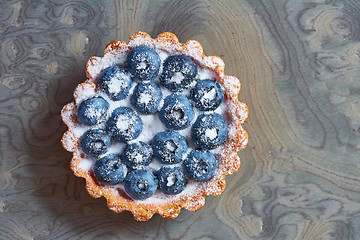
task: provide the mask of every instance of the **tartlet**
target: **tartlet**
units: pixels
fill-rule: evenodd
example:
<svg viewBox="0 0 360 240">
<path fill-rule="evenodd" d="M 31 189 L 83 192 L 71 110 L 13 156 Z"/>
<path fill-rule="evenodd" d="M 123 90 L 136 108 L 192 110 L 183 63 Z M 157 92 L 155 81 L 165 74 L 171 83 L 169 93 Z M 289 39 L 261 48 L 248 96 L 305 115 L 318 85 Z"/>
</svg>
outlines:
<svg viewBox="0 0 360 240">
<path fill-rule="evenodd" d="M 180 213 L 181 207 L 194 212 L 205 206 L 205 195 L 219 195 L 225 190 L 225 176 L 237 172 L 241 163 L 237 152 L 247 146 L 248 138 L 246 131 L 240 126 L 248 117 L 248 107 L 237 99 L 240 88 L 240 82 L 236 77 L 224 75 L 225 64 L 218 56 L 205 56 L 202 47 L 198 41 L 189 40 L 181 45 L 174 34 L 165 31 L 153 40 L 146 32 L 137 32 L 131 36 L 129 42 L 113 41 L 106 46 L 103 57 L 91 57 L 86 64 L 85 70 L 88 79 L 77 86 L 74 92 L 75 101 L 64 106 L 61 112 L 62 121 L 69 127 L 62 137 L 63 147 L 68 151 L 72 152 L 71 167 L 75 175 L 86 179 L 86 189 L 93 198 L 106 197 L 108 208 L 115 212 L 131 211 L 137 221 L 145 221 L 149 219 L 156 213 L 166 218 L 173 219 Z M 165 186 L 168 190 L 166 183 L 162 185 L 158 183 L 155 190 L 139 199 L 128 190 L 133 178 L 119 181 L 114 184 L 107 184 L 100 180 L 101 176 L 94 169 L 100 158 L 104 158 L 108 153 L 116 154 L 122 163 L 122 174 L 130 177 L 132 172 L 139 174 L 146 171 L 154 173 L 155 180 L 159 182 L 159 169 L 165 165 L 176 167 L 185 173 L 185 182 L 181 181 L 183 188 L 177 192 L 172 191 L 169 195 L 161 186 Z M 143 141 L 156 151 L 154 138 L 157 133 L 170 131 L 183 135 L 187 145 L 187 149 L 180 159 L 173 162 L 159 161 L 159 157 L 152 152 L 150 162 L 135 167 L 128 163 L 124 164 L 125 155 L 121 155 L 125 147 L 134 142 Z M 95 128 L 109 130 L 108 125 L 115 108 L 129 108 L 139 116 L 142 123 L 142 131 L 134 131 L 132 138 L 122 138 L 118 139 L 116 133 L 109 134 L 111 138 L 111 145 L 106 151 L 99 154 L 91 155 L 83 145 L 85 133 Z M 159 80 L 165 73 L 164 63 L 169 57 L 174 56 L 185 56 L 195 63 L 197 69 L 196 76 L 184 87 L 178 87 Z M 131 68 L 127 59 L 132 49 L 136 49 L 140 46 L 145 46 L 158 54 L 160 61 L 159 70 L 151 80 L 138 79 L 135 75 L 129 72 Z M 215 146 L 211 145 L 202 145 L 193 133 L 195 123 L 201 115 L 204 119 L 212 114 L 221 115 L 225 121 L 227 132 L 223 141 Z M 133 84 L 128 87 L 125 99 L 119 100 L 112 98 L 112 90 L 102 92 L 98 84 L 103 84 L 103 71 L 113 66 L 119 66 L 126 71 L 131 78 Z M 191 151 L 198 151 L 209 152 L 216 160 L 216 167 L 209 179 L 194 178 L 190 173 L 186 172 L 184 159 L 188 159 Z M 134 88 L 142 82 L 154 82 L 159 86 L 162 92 L 161 100 L 155 110 L 136 108 L 129 100 L 134 93 Z M 217 103 L 216 109 L 201 109 L 198 99 L 190 96 L 196 83 L 204 79 L 209 79 L 220 85 L 223 96 L 221 103 Z M 190 100 L 193 115 L 185 125 L 179 125 L 177 120 L 172 124 L 163 119 L 166 101 L 171 105 L 174 100 L 169 96 L 184 96 Z M 87 100 L 96 97 L 104 99 L 110 104 L 103 103 L 109 113 L 95 115 L 106 120 L 84 125 L 84 120 L 79 121 L 79 108 Z M 180 81 L 178 76 L 172 75 L 174 83 L 184 81 L 185 76 L 180 74 Z M 216 130 L 213 137 L 208 130 L 206 137 L 217 138 L 220 130 Z M 174 180 L 168 179 L 170 187 Z M 184 117 L 184 112 L 180 112 L 180 117 Z M 214 118 L 215 124 L 219 121 Z M 170 99 L 165 101 L 166 97 Z"/>
</svg>

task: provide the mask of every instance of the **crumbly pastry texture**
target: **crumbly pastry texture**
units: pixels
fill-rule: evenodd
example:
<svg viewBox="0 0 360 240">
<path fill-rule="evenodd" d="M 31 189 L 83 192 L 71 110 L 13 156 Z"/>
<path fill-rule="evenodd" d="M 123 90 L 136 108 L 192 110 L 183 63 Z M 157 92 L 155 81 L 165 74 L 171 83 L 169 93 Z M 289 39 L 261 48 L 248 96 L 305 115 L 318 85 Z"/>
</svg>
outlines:
<svg viewBox="0 0 360 240">
<path fill-rule="evenodd" d="M 224 75 L 225 63 L 217 56 L 205 56 L 202 47 L 198 41 L 189 40 L 181 45 L 174 34 L 167 32 L 161 33 L 157 38 L 153 39 L 145 32 L 137 32 L 131 36 L 129 42 L 113 41 L 106 46 L 103 57 L 91 57 L 86 64 L 85 70 L 88 79 L 76 87 L 74 94 L 75 101 L 64 106 L 61 113 L 62 120 L 68 127 L 62 138 L 63 147 L 68 151 L 72 152 L 71 167 L 75 175 L 86 179 L 86 189 L 92 197 L 97 198 L 102 196 L 106 198 L 109 209 L 115 212 L 131 211 L 137 221 L 147 221 L 156 213 L 166 218 L 173 219 L 180 213 L 181 207 L 195 212 L 205 205 L 205 195 L 219 195 L 225 190 L 225 176 L 236 172 L 240 167 L 241 162 L 237 152 L 245 147 L 248 141 L 248 135 L 241 125 L 248 117 L 248 107 L 237 99 L 240 89 L 240 82 L 236 77 Z M 182 193 L 175 195 L 166 195 L 158 191 L 151 197 L 144 200 L 134 200 L 127 196 L 122 187 L 104 185 L 98 182 L 91 168 L 92 161 L 82 151 L 80 147 L 80 138 L 84 130 L 77 118 L 77 109 L 79 104 L 86 99 L 95 95 L 97 90 L 97 79 L 102 70 L 111 66 L 124 64 L 128 53 L 133 48 L 141 45 L 146 45 L 169 55 L 180 54 L 190 57 L 200 69 L 209 70 L 212 74 L 214 81 L 219 83 L 224 90 L 223 108 L 227 121 L 228 133 L 227 138 L 217 150 L 213 152 L 218 164 L 215 174 L 210 180 L 203 182 L 189 182 L 186 188 Z"/>
</svg>

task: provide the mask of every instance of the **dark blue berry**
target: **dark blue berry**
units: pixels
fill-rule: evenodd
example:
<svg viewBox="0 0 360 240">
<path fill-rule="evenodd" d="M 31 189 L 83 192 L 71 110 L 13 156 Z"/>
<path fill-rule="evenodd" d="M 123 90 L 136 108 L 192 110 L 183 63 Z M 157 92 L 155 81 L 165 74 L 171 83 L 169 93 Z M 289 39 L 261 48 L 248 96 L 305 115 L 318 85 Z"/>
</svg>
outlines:
<svg viewBox="0 0 360 240">
<path fill-rule="evenodd" d="M 209 180 L 210 178 L 214 176 L 215 171 L 217 167 L 217 162 L 214 156 L 208 151 L 194 150 L 189 153 L 189 154 L 187 158 L 183 161 L 183 169 L 185 174 L 189 179 L 194 181 L 201 182 Z"/>
<path fill-rule="evenodd" d="M 81 148 L 85 154 L 90 155 L 88 156 L 96 157 L 107 152 L 111 144 L 111 139 L 110 137 L 104 130 L 100 129 L 96 129 L 92 130 L 89 130 L 84 133 L 80 139 L 80 144 Z"/>
<path fill-rule="evenodd" d="M 162 122 L 167 128 L 175 130 L 179 130 L 184 129 L 189 126 L 191 122 L 194 118 L 194 112 L 190 102 L 186 96 L 179 94 L 174 94 L 166 97 L 164 101 L 164 105 L 159 112 L 159 117 Z"/>
<path fill-rule="evenodd" d="M 96 161 L 94 167 L 94 173 L 96 177 L 101 183 L 109 185 L 113 185 L 121 183 L 124 180 L 127 173 L 127 169 L 126 167 L 121 161 L 118 155 L 114 154 L 110 154 Z"/>
<path fill-rule="evenodd" d="M 129 93 L 129 91 L 132 85 L 132 80 L 130 76 L 125 70 L 118 66 L 114 65 L 103 70 L 100 74 L 98 78 L 98 85 L 99 89 L 106 93 L 111 99 L 115 101 L 125 99 Z"/>
<path fill-rule="evenodd" d="M 135 200 L 142 200 L 150 197 L 156 192 L 157 186 L 157 181 L 154 175 L 149 171 L 142 169 L 137 169 L 139 170 L 134 170 L 127 174 L 127 175 L 124 182 L 125 193 L 126 192 L 128 196 Z"/>
<path fill-rule="evenodd" d="M 191 94 L 191 98 L 195 106 L 199 109 L 203 111 L 215 110 L 221 103 L 224 97 L 224 94 L 219 83 L 206 79 L 208 80 L 204 80 L 198 81 L 194 88 L 192 89 Z"/>
<path fill-rule="evenodd" d="M 185 178 L 184 175 L 179 167 L 176 167 L 164 166 L 158 170 L 157 174 L 157 178 L 159 183 L 159 187 L 162 192 L 166 194 L 173 195 L 181 193 L 185 188 L 187 183 Z"/>
<path fill-rule="evenodd" d="M 172 164 L 179 163 L 183 158 L 187 151 L 188 146 L 186 141 L 184 137 L 177 132 L 173 131 L 167 131 L 156 134 L 152 141 L 152 147 L 154 155 L 158 160 L 165 164 Z"/>
<path fill-rule="evenodd" d="M 77 113 L 78 119 L 82 124 L 87 125 L 93 125 L 98 124 L 104 121 L 107 115 L 108 110 L 109 106 L 108 102 L 101 97 L 93 97 L 95 98 L 88 99 L 82 102 L 79 106 Z"/>
<path fill-rule="evenodd" d="M 161 84 L 171 91 L 175 92 L 177 91 L 181 91 L 188 87 L 195 77 L 197 73 L 197 68 L 195 64 L 192 59 L 184 55 L 174 55 L 167 58 L 163 64 L 163 70 L 160 76 L 160 80 Z"/>
<path fill-rule="evenodd" d="M 210 150 L 216 148 L 220 145 L 226 140 L 228 132 L 226 123 L 223 117 L 215 112 L 211 114 L 203 114 L 199 116 L 193 125 L 191 131 L 191 135 L 194 142 L 201 148 Z"/>
<path fill-rule="evenodd" d="M 120 107 L 115 109 L 110 117 L 106 123 L 106 129 L 110 134 L 113 138 L 115 140 L 119 142 L 123 142 L 132 140 L 137 138 L 141 134 L 142 130 L 142 122 L 140 117 L 134 111 L 129 108 L 125 107 Z"/>
<path fill-rule="evenodd" d="M 162 94 L 161 90 L 158 85 L 153 82 L 147 82 L 145 83 L 141 83 L 136 86 L 134 90 L 133 94 L 131 98 L 131 103 L 134 108 L 141 113 L 146 114 L 151 114 L 157 111 L 159 107 L 160 102 L 162 98 Z"/>
<path fill-rule="evenodd" d="M 158 75 L 161 63 L 160 57 L 156 51 L 150 47 L 141 45 L 142 46 L 135 47 L 130 51 L 127 57 L 127 67 L 129 72 L 134 76 L 136 80 L 143 81 L 150 81 L 154 79 Z"/>
<path fill-rule="evenodd" d="M 140 141 L 135 143 L 129 144 L 125 147 L 123 154 L 123 159 L 126 165 L 131 168 L 134 169 L 141 168 L 149 165 L 151 161 L 152 155 L 152 151 L 151 147 L 147 144 L 143 142 Z"/>
</svg>

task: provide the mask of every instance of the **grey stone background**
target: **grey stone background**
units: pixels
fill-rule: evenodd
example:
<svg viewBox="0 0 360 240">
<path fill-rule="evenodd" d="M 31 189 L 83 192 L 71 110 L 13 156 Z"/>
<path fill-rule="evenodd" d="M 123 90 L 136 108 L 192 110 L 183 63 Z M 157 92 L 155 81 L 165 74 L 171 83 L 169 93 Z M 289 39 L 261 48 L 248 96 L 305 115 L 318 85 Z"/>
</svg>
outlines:
<svg viewBox="0 0 360 240">
<path fill-rule="evenodd" d="M 339 1 L 311 0 L 263 0 L 181 1 L 159 0 L 106 1 L 8 0 L 0 3 L 0 239 L 360 239 L 360 67 L 360 2 L 356 0 Z M 76 85 L 85 80 L 84 65 L 90 56 L 102 56 L 107 43 L 114 40 L 128 41 L 130 35 L 139 30 L 146 31 L 153 37 L 166 30 L 176 34 L 181 42 L 191 39 L 198 40 L 203 46 L 207 55 L 218 55 L 226 62 L 226 75 L 238 76 L 243 86 L 238 99 L 249 104 L 250 118 L 244 125 L 250 136 L 248 147 L 239 153 L 242 160 L 242 167 L 235 175 L 227 177 L 227 189 L 218 197 L 207 196 L 205 207 L 195 213 L 185 210 L 174 220 L 166 220 L 157 215 L 147 222 L 136 222 L 129 212 L 116 214 L 107 209 L 105 199 L 93 199 L 86 192 L 83 179 L 75 178 L 69 168 L 70 154 L 61 147 L 60 139 L 66 128 L 59 116 L 63 105 L 73 100 L 72 93 Z"/>
</svg>

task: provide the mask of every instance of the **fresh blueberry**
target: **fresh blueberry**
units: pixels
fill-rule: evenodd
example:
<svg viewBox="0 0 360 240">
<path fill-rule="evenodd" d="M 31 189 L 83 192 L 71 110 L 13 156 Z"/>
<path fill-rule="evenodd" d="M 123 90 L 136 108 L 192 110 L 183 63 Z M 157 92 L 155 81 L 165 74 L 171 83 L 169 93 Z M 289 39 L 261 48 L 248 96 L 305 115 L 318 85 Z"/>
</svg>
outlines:
<svg viewBox="0 0 360 240">
<path fill-rule="evenodd" d="M 174 55 L 169 57 L 164 61 L 162 74 L 160 76 L 160 81 L 165 87 L 171 91 L 175 92 L 177 91 L 181 91 L 189 86 L 194 79 L 197 73 L 197 68 L 195 64 L 192 59 L 184 55 Z"/>
<path fill-rule="evenodd" d="M 167 128 L 175 130 L 180 130 L 185 128 L 189 126 L 191 122 L 194 118 L 194 112 L 190 102 L 186 96 L 179 94 L 172 94 L 165 98 L 163 106 L 159 112 L 159 117 L 162 122 Z"/>
<path fill-rule="evenodd" d="M 142 130 L 142 122 L 140 117 L 134 111 L 129 108 L 125 107 L 120 107 L 115 109 L 110 117 L 106 123 L 106 129 L 113 138 L 115 140 L 118 142 L 123 142 L 132 140 L 137 138 L 141 134 Z"/>
<path fill-rule="evenodd" d="M 106 93 L 112 100 L 116 101 L 121 100 L 126 98 L 132 85 L 132 80 L 130 76 L 125 70 L 118 66 L 114 65 L 103 70 L 99 76 L 98 79 L 98 85 L 99 89 Z"/>
<path fill-rule="evenodd" d="M 151 161 L 152 155 L 152 150 L 150 146 L 146 143 L 139 141 L 141 142 L 138 142 L 126 145 L 126 146 L 123 153 L 123 159 L 126 165 L 132 169 L 136 169 L 144 167 L 149 165 Z"/>
<path fill-rule="evenodd" d="M 217 167 L 217 162 L 213 154 L 212 154 L 208 151 L 196 150 L 192 150 L 189 154 L 187 158 L 183 161 L 183 169 L 185 174 L 189 179 L 194 181 L 201 182 L 209 180 L 214 174 Z"/>
<path fill-rule="evenodd" d="M 159 187 L 162 192 L 166 194 L 173 195 L 181 193 L 185 188 L 187 183 L 183 173 L 179 167 L 176 167 L 164 166 L 158 170 L 157 174 L 157 178 L 159 183 Z"/>
<path fill-rule="evenodd" d="M 79 106 L 77 113 L 78 119 L 82 124 L 87 125 L 93 125 L 98 124 L 105 120 L 108 111 L 109 105 L 109 103 L 101 97 L 93 97 L 95 98 L 88 99 L 82 102 Z"/>
<path fill-rule="evenodd" d="M 186 141 L 184 137 L 177 132 L 173 131 L 167 131 L 156 134 L 152 141 L 152 147 L 154 155 L 158 160 L 165 164 L 172 164 L 179 163 L 183 158 L 187 151 L 188 146 Z"/>
<path fill-rule="evenodd" d="M 94 167 L 94 173 L 96 177 L 101 183 L 109 185 L 113 185 L 121 183 L 124 180 L 127 173 L 127 169 L 126 167 L 121 161 L 118 155 L 114 154 L 110 154 L 96 161 Z"/>
<path fill-rule="evenodd" d="M 221 103 L 224 97 L 224 94 L 222 89 L 221 88 L 220 84 L 211 80 L 207 79 L 208 80 L 204 80 L 198 81 L 194 88 L 192 89 L 191 94 L 191 98 L 195 106 L 200 110 L 204 111 L 215 110 Z"/>
<path fill-rule="evenodd" d="M 93 130 L 88 130 L 88 131 L 84 133 L 80 139 L 80 144 L 81 148 L 85 154 L 90 155 L 88 156 L 96 157 L 107 152 L 111 144 L 111 139 L 110 137 L 104 130 L 100 129 L 95 129 Z"/>
<path fill-rule="evenodd" d="M 142 45 L 132 48 L 127 57 L 127 67 L 129 72 L 134 76 L 136 80 L 143 81 L 150 81 L 154 79 L 158 75 L 161 63 L 160 57 L 157 52 L 153 49 L 147 46 Z"/>
<path fill-rule="evenodd" d="M 159 107 L 160 102 L 162 98 L 162 94 L 161 90 L 158 85 L 153 82 L 147 82 L 145 83 L 141 83 L 136 86 L 134 90 L 133 94 L 131 98 L 131 103 L 133 107 L 141 113 L 146 114 L 151 114 L 157 111 Z"/>
<path fill-rule="evenodd" d="M 226 123 L 223 117 L 215 112 L 211 114 L 203 114 L 199 116 L 193 125 L 191 131 L 191 135 L 194 142 L 201 148 L 210 150 L 216 148 L 220 145 L 226 140 L 228 132 Z"/>
<path fill-rule="evenodd" d="M 134 170 L 127 174 L 127 175 L 124 182 L 125 193 L 126 192 L 128 196 L 135 200 L 143 200 L 150 197 L 156 192 L 157 186 L 157 181 L 155 176 L 149 171 L 142 169 L 136 169 L 138 170 Z"/>
</svg>

